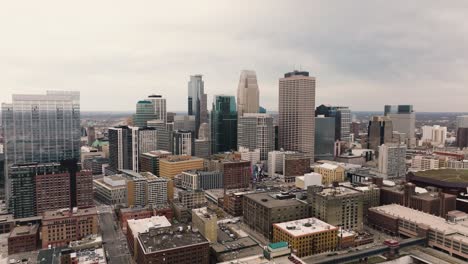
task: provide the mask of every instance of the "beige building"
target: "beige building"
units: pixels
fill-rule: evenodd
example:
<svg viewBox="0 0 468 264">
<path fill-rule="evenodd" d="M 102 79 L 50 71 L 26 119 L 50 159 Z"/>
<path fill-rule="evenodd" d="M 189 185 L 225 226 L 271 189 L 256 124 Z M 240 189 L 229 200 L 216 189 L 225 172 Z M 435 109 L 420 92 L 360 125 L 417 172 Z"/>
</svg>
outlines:
<svg viewBox="0 0 468 264">
<path fill-rule="evenodd" d="M 255 71 L 249 70 L 242 70 L 237 91 L 237 105 L 238 117 L 242 117 L 244 113 L 258 113 L 259 109 L 259 90 Z"/>
<path fill-rule="evenodd" d="M 426 157 L 419 155 L 416 156 L 412 158 L 411 168 L 417 170 L 426 170 L 439 169 L 439 159 L 431 157 Z"/>
<path fill-rule="evenodd" d="M 273 224 L 273 242 L 281 242 L 283 241 L 288 242 L 291 247 L 293 252 L 299 257 L 303 257 L 324 252 L 334 251 L 337 247 L 338 239 L 338 227 L 326 223 L 316 218 L 307 218 L 298 220 Z"/>
<path fill-rule="evenodd" d="M 49 246 L 56 247 L 68 245 L 69 242 L 81 239 L 89 235 L 97 234 L 99 229 L 98 222 L 98 216 L 96 207 L 90 207 L 92 208 L 80 209 L 74 208 L 72 212 L 68 209 L 64 209 L 53 211 L 46 211 L 43 216 L 41 234 L 42 232 L 42 248 L 46 248 Z"/>
<path fill-rule="evenodd" d="M 102 178 L 93 180 L 94 192 L 94 196 L 99 200 L 107 204 L 114 205 L 122 204 L 123 205 L 127 204 L 127 181 L 123 176 L 119 175 L 113 175 L 111 176 L 105 176 Z"/>
<path fill-rule="evenodd" d="M 314 159 L 315 118 L 315 78 L 309 76 L 309 73 L 304 71 L 295 71 L 286 74 L 279 81 L 279 147 L 285 150 L 304 152 L 311 155 L 311 160 Z"/>
<path fill-rule="evenodd" d="M 192 210 L 192 222 L 193 228 L 198 229 L 201 234 L 212 243 L 217 243 L 217 233 L 218 229 L 217 220 L 217 214 L 206 207 L 201 208 Z"/>
<path fill-rule="evenodd" d="M 168 200 L 172 200 L 173 194 L 172 183 L 169 179 L 158 177 L 153 174 L 149 172 L 143 172 L 139 173 L 134 173 L 132 177 L 128 179 L 127 184 L 127 202 L 128 206 L 137 206 L 144 207 L 149 205 L 156 206 L 166 204 Z"/>
<path fill-rule="evenodd" d="M 328 163 L 324 163 L 324 164 L 319 165 L 314 168 L 314 172 L 318 173 L 318 174 L 322 175 L 322 184 L 325 185 L 329 185 L 336 181 L 337 182 L 341 182 L 345 181 L 345 169 L 342 167 L 338 165 Z"/>
<path fill-rule="evenodd" d="M 200 158 L 184 155 L 173 155 L 163 159 L 160 159 L 159 163 L 160 175 L 162 177 L 173 179 L 177 175 L 184 171 L 199 170 L 203 170 L 204 166 L 204 160 Z"/>
<path fill-rule="evenodd" d="M 364 195 L 362 192 L 341 186 L 326 188 L 315 186 L 308 187 L 308 201 L 311 207 L 311 215 L 332 225 L 341 227 L 348 230 L 359 230 L 363 228 L 363 203 Z"/>
</svg>

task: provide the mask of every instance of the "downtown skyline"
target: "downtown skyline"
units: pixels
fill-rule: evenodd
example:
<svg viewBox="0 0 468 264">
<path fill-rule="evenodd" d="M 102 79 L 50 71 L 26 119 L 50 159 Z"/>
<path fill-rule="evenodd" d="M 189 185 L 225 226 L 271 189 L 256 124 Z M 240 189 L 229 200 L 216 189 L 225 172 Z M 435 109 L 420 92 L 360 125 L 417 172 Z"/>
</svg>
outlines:
<svg viewBox="0 0 468 264">
<path fill-rule="evenodd" d="M 167 97 L 169 111 L 182 111 L 187 108 L 186 101 L 178 99 L 186 93 L 186 84 L 190 75 L 203 74 L 209 106 L 214 94 L 235 95 L 241 69 L 256 70 L 260 94 L 260 105 L 272 111 L 277 111 L 278 95 L 278 80 L 283 73 L 296 69 L 309 71 L 317 80 L 317 104 L 345 105 L 356 111 L 380 111 L 382 105 L 401 103 L 414 105 L 417 112 L 466 112 L 462 98 L 468 97 L 465 73 L 467 66 L 464 14 L 468 6 L 460 1 L 458 6 L 448 7 L 429 1 L 416 1 L 410 4 L 401 5 L 385 2 L 364 1 L 361 6 L 348 3 L 333 4 L 328 1 L 297 1 L 296 6 L 286 2 L 212 2 L 163 4 L 147 2 L 142 6 L 114 3 L 108 8 L 110 2 L 95 3 L 91 12 L 85 2 L 68 8 L 55 2 L 56 9 L 50 9 L 48 0 L 25 9 L 13 3 L 4 6 L 0 12 L 1 29 L 4 33 L 0 47 L 0 69 L 3 73 L 0 79 L 2 86 L 1 102 L 9 101 L 9 93 L 39 93 L 44 90 L 79 90 L 83 99 L 82 111 L 102 111 L 133 110 L 135 101 L 150 94 L 161 94 Z M 105 21 L 100 13 L 104 10 L 108 11 Z M 204 5 L 198 13 L 189 11 Z M 154 15 L 162 7 L 165 11 Z"/>
</svg>

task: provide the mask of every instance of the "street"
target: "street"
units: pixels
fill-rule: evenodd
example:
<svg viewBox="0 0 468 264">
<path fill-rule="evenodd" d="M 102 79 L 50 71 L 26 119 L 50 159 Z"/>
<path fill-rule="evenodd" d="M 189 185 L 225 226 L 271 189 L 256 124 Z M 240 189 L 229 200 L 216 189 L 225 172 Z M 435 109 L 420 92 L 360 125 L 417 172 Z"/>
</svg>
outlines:
<svg viewBox="0 0 468 264">
<path fill-rule="evenodd" d="M 108 263 L 117 264 L 126 264 L 131 263 L 130 258 L 129 251 L 127 246 L 126 239 L 123 233 L 119 227 L 115 219 L 115 215 L 110 206 L 98 205 L 99 217 L 99 223 L 101 230 L 103 238 L 104 246 L 105 251 L 109 259 Z"/>
</svg>

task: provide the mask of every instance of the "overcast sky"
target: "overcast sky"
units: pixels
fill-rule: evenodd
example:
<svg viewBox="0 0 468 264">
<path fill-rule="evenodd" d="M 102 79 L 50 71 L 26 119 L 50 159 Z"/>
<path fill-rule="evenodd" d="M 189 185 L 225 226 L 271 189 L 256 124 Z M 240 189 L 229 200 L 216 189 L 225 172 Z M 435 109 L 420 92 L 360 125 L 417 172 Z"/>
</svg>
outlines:
<svg viewBox="0 0 468 264">
<path fill-rule="evenodd" d="M 12 93 L 43 93 L 47 90 L 77 90 L 81 92 L 81 110 L 134 110 L 136 101 L 150 94 L 161 94 L 167 98 L 169 111 L 186 110 L 187 82 L 191 74 L 203 74 L 209 99 L 215 94 L 235 94 L 241 69 L 256 70 L 260 89 L 260 104 L 270 110 L 277 110 L 278 98 L 278 79 L 286 72 L 295 69 L 307 70 L 317 78 L 317 103 L 348 105 L 354 110 L 383 110 L 383 104 L 414 104 L 416 111 L 468 111 L 468 1 L 387 1 L 311 1 L 273 1 L 239 1 L 47 1 L 5 1 L 0 7 L 0 102 L 10 102 Z"/>
</svg>

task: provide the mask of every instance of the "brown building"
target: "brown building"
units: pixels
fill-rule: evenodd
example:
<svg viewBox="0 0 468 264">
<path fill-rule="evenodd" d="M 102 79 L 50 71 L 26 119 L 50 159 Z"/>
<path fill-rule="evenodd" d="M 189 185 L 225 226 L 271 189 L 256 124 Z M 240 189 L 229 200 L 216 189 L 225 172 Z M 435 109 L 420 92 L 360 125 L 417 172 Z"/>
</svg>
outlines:
<svg viewBox="0 0 468 264">
<path fill-rule="evenodd" d="M 307 173 L 311 172 L 310 163 L 310 156 L 305 155 L 301 153 L 295 153 L 293 154 L 285 154 L 284 159 L 284 173 L 285 181 L 288 182 L 294 182 L 296 176 L 302 176 Z"/>
<path fill-rule="evenodd" d="M 229 189 L 248 188 L 250 185 L 252 177 L 250 161 L 241 160 L 240 157 L 232 154 L 225 155 L 219 154 L 221 155 L 214 155 L 210 161 L 209 159 L 206 163 L 207 170 L 212 171 L 219 171 L 223 173 L 223 184 L 225 189 Z"/>
<path fill-rule="evenodd" d="M 66 172 L 57 172 L 59 173 L 37 174 L 35 178 L 36 211 L 37 215 L 41 215 L 46 211 L 48 211 L 66 208 L 70 208 L 71 204 L 71 200 L 70 173 Z M 80 208 L 90 207 L 94 205 L 93 198 L 93 180 L 91 171 L 81 171 L 76 173 L 76 196 L 77 206 Z"/>
<path fill-rule="evenodd" d="M 203 190 L 190 190 L 188 191 L 180 191 L 178 195 L 179 202 L 184 206 L 190 209 L 198 208 L 203 207 L 207 205 L 207 201 Z"/>
<path fill-rule="evenodd" d="M 126 233 L 127 229 L 127 221 L 130 219 L 141 219 L 150 218 L 152 215 L 152 211 L 148 208 L 125 208 L 120 210 L 119 214 L 120 218 L 120 224 L 121 222 L 123 232 Z"/>
<path fill-rule="evenodd" d="M 295 195 L 272 193 L 253 193 L 244 195 L 243 206 L 243 217 L 244 223 L 252 229 L 263 235 L 267 238 L 271 239 L 273 235 L 273 224 L 300 219 L 307 218 L 309 214 L 308 205 L 306 202 L 295 199 Z"/>
<path fill-rule="evenodd" d="M 76 195 L 77 207 L 80 208 L 85 208 L 94 206 L 93 195 L 93 180 L 92 171 L 81 171 L 76 174 Z"/>
<path fill-rule="evenodd" d="M 242 216 L 243 212 L 243 196 L 248 193 L 250 192 L 230 192 L 232 193 L 227 193 L 224 195 L 223 204 L 223 209 L 229 214 L 233 216 Z"/>
<path fill-rule="evenodd" d="M 174 216 L 174 213 L 170 205 L 168 204 L 164 204 L 166 205 L 157 206 L 153 206 L 153 216 L 165 216 L 171 222 Z"/>
<path fill-rule="evenodd" d="M 70 207 L 70 174 L 67 172 L 63 173 L 47 174 L 40 174 L 36 175 L 35 179 L 36 183 L 36 209 L 38 215 L 42 215 L 46 211 L 61 209 Z"/>
<path fill-rule="evenodd" d="M 36 250 L 38 246 L 39 242 L 39 224 L 34 225 L 22 226 L 15 227 L 10 234 L 8 238 L 8 253 L 9 255 L 23 252 L 27 252 Z"/>
<path fill-rule="evenodd" d="M 184 230 L 185 226 L 177 226 L 179 227 L 159 228 L 150 228 L 148 232 L 140 233 L 138 236 L 138 250 L 136 262 L 140 264 L 166 263 L 183 264 L 209 264 L 209 249 L 210 251 L 209 241 L 204 238 L 199 232 L 195 232 L 192 230 Z"/>
<path fill-rule="evenodd" d="M 382 205 L 391 204 L 398 204 L 434 215 L 444 217 L 448 212 L 456 209 L 456 197 L 457 196 L 441 192 L 432 192 L 418 187 L 418 193 L 415 185 L 411 183 L 407 183 L 404 185 L 399 185 L 391 187 L 385 186 L 381 188 L 380 195 L 380 202 Z"/>
<path fill-rule="evenodd" d="M 377 152 L 380 145 L 390 143 L 392 142 L 393 134 L 393 126 L 392 122 L 389 117 L 385 116 L 373 116 L 368 125 L 368 133 L 367 148 L 372 149 Z"/>
<path fill-rule="evenodd" d="M 0 215 L 0 234 L 8 233 L 12 232 L 11 231 L 15 226 L 15 222 L 14 218 L 12 214 L 7 214 L 9 215 Z"/>
<path fill-rule="evenodd" d="M 42 247 L 46 248 L 50 245 L 55 247 L 68 245 L 67 244 L 72 241 L 79 240 L 89 235 L 98 233 L 98 216 L 96 207 L 93 207 L 85 209 L 75 209 L 72 211 L 65 209 L 54 211 L 48 211 L 44 212 L 42 222 Z"/>
</svg>

